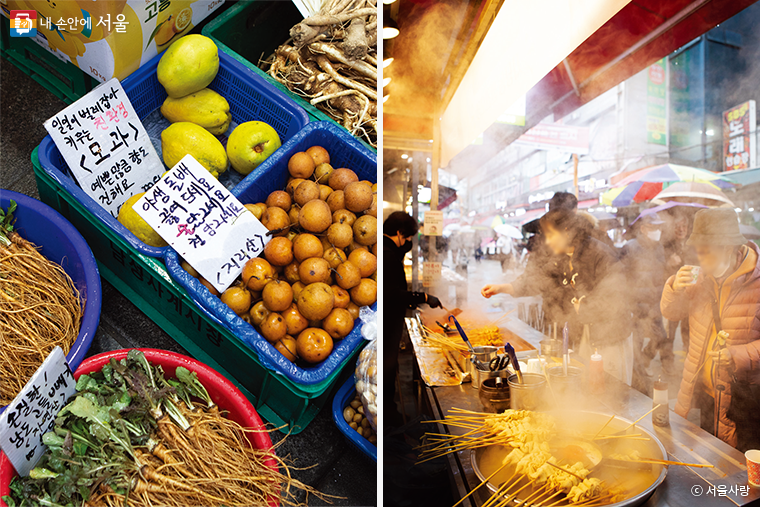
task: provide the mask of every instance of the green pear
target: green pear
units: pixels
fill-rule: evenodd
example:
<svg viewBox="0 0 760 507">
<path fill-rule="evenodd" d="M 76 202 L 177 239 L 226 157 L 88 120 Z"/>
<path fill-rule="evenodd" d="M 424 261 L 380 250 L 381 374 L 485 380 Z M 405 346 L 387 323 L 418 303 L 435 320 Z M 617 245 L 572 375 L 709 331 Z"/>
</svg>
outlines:
<svg viewBox="0 0 760 507">
<path fill-rule="evenodd" d="M 251 121 L 238 125 L 229 136 L 227 144 L 227 152 L 230 163 L 237 172 L 243 175 L 249 174 L 281 146 L 281 141 L 277 132 L 268 124 L 258 121 Z"/>
</svg>

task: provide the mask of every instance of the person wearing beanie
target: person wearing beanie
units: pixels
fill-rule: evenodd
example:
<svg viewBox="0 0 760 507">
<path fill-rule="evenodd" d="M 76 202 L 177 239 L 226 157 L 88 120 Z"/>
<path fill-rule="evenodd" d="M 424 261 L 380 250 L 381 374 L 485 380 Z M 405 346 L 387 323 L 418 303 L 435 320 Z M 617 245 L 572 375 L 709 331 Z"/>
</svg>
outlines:
<svg viewBox="0 0 760 507">
<path fill-rule="evenodd" d="M 673 321 L 689 318 L 690 344 L 674 412 L 685 418 L 692 407 L 700 410 L 702 428 L 743 452 L 751 448 L 760 448 L 760 331 L 760 249 L 741 234 L 736 213 L 731 208 L 701 209 L 695 216 L 693 231 L 686 244 L 695 248 L 699 263 L 698 270 L 686 264 L 667 280 L 661 296 L 661 310 L 666 319 Z"/>
</svg>

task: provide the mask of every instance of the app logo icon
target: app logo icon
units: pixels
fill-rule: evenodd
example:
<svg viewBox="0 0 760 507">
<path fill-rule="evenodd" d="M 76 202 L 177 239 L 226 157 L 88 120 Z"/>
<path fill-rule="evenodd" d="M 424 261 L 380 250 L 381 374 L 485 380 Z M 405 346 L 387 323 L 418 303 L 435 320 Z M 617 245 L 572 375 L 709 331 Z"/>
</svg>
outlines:
<svg viewBox="0 0 760 507">
<path fill-rule="evenodd" d="M 34 10 L 10 10 L 10 19 L 11 37 L 35 37 L 37 34 L 37 12 Z"/>
</svg>

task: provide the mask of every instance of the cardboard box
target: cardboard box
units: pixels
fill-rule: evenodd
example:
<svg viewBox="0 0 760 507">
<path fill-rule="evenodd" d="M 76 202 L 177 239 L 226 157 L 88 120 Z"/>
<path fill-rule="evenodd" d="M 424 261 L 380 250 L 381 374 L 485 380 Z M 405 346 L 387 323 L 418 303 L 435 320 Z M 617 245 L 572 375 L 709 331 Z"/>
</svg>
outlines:
<svg viewBox="0 0 760 507">
<path fill-rule="evenodd" d="M 12 10 L 33 10 L 37 12 L 35 41 L 63 60 L 70 62 L 98 80 L 103 82 L 115 77 L 123 79 L 170 45 L 221 6 L 225 0 L 61 0 L 54 2 L 43 0 L 1 0 L 3 15 L 10 18 Z"/>
</svg>

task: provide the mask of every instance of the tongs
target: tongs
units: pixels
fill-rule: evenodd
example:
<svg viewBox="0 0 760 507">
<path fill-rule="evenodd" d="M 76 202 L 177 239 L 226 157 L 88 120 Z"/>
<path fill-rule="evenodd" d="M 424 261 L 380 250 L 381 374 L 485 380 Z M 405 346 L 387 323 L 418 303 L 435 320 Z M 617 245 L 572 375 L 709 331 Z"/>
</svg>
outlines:
<svg viewBox="0 0 760 507">
<path fill-rule="evenodd" d="M 470 351 L 471 355 L 470 360 L 477 368 L 481 370 L 485 370 L 485 367 L 482 362 L 477 359 L 475 354 L 476 354 L 466 334 L 454 315 L 449 315 L 448 320 L 454 323 L 459 333 L 463 340 L 467 345 Z"/>
</svg>

